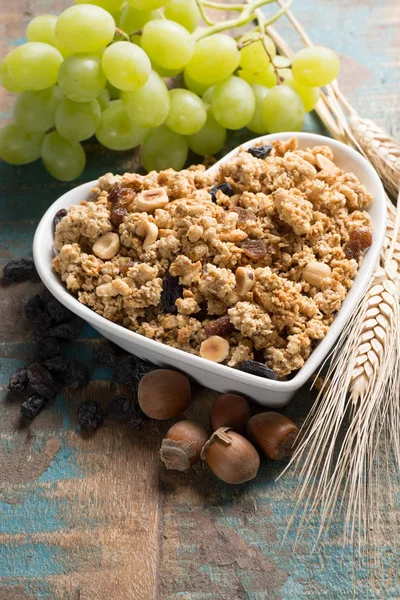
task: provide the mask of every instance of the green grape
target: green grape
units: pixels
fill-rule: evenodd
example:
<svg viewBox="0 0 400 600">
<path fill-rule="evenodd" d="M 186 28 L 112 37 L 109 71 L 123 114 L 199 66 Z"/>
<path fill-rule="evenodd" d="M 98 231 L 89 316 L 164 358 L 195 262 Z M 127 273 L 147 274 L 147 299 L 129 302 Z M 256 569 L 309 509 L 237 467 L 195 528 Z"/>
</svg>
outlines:
<svg viewBox="0 0 400 600">
<path fill-rule="evenodd" d="M 191 91 L 200 96 L 201 96 L 208 90 L 210 86 L 208 84 L 204 84 L 196 81 L 192 79 L 185 69 L 184 74 L 184 82 L 187 88 Z"/>
<path fill-rule="evenodd" d="M 222 34 L 215 34 L 199 40 L 196 44 L 192 58 L 186 68 L 187 73 L 194 81 L 210 85 L 220 82 L 230 76 L 236 69 L 239 65 L 240 59 L 240 54 L 235 41 L 232 37 Z"/>
<path fill-rule="evenodd" d="M 176 22 L 183 26 L 191 33 L 197 28 L 201 19 L 201 15 L 195 0 L 169 0 L 164 12 L 166 18 Z"/>
<path fill-rule="evenodd" d="M 326 85 L 336 79 L 339 74 L 340 68 L 340 61 L 338 56 L 330 49 L 319 46 L 312 46 L 314 47 L 305 48 L 299 51 L 294 58 L 292 64 L 293 77 L 302 84 L 311 87 L 321 87 Z"/>
<path fill-rule="evenodd" d="M 101 113 L 100 103 L 96 99 L 86 103 L 77 103 L 67 98 L 62 100 L 57 109 L 55 120 L 56 129 L 63 138 L 73 141 L 82 141 L 92 137 L 95 133 L 100 123 Z"/>
<path fill-rule="evenodd" d="M 54 126 L 56 110 L 63 97 L 61 90 L 56 86 L 47 89 L 38 91 L 27 91 L 19 96 L 14 106 L 14 110 L 13 114 L 16 125 L 22 129 L 31 132 L 44 133 Z"/>
<path fill-rule="evenodd" d="M 104 111 L 108 106 L 110 102 L 110 93 L 109 91 L 106 87 L 96 98 L 100 106 L 101 111 Z"/>
<path fill-rule="evenodd" d="M 23 92 L 23 89 L 15 84 L 10 74 L 8 66 L 9 65 L 8 54 L 0 65 L 0 85 L 9 91 L 13 93 L 19 93 Z"/>
<path fill-rule="evenodd" d="M 57 16 L 45 14 L 47 15 L 41 15 L 30 21 L 26 30 L 26 37 L 29 42 L 40 42 L 55 46 L 57 45 L 57 39 L 55 33 L 55 29 L 57 20 Z"/>
<path fill-rule="evenodd" d="M 167 69 L 157 64 L 153 61 L 151 61 L 152 66 L 153 70 L 157 72 L 162 78 L 170 78 L 174 77 L 182 72 L 182 69 Z"/>
<path fill-rule="evenodd" d="M 119 25 L 121 29 L 130 35 L 135 32 L 141 30 L 147 22 L 153 20 L 162 19 L 162 14 L 158 11 L 139 11 L 128 5 L 123 8 L 120 19 Z"/>
<path fill-rule="evenodd" d="M 269 89 L 265 87 L 258 84 L 252 84 L 252 88 L 255 99 L 255 110 L 252 118 L 247 127 L 252 131 L 259 134 L 266 134 L 268 131 L 265 121 L 264 116 L 264 101 L 269 92 Z"/>
<path fill-rule="evenodd" d="M 215 118 L 219 124 L 226 128 L 235 130 L 244 127 L 249 123 L 253 116 L 255 108 L 255 100 L 253 92 L 250 85 L 242 79 L 238 77 L 232 76 L 223 82 L 216 85 L 211 98 L 211 109 Z"/>
<path fill-rule="evenodd" d="M 8 74 L 17 87 L 30 91 L 41 90 L 52 86 L 57 83 L 59 67 L 63 61 L 63 57 L 57 49 L 50 45 L 38 42 L 29 42 L 16 48 L 6 57 L 7 61 Z"/>
<path fill-rule="evenodd" d="M 190 150 L 202 156 L 213 155 L 220 151 L 225 145 L 227 134 L 226 129 L 219 124 L 215 119 L 210 109 L 208 110 L 206 123 L 202 129 L 193 135 L 188 136 L 187 140 Z"/>
<path fill-rule="evenodd" d="M 205 105 L 201 99 L 191 91 L 183 89 L 172 89 L 169 93 L 171 105 L 169 113 L 165 124 L 173 131 L 182 135 L 191 135 L 196 133 L 202 129 L 206 122 L 207 116 Z"/>
<path fill-rule="evenodd" d="M 261 85 L 268 88 L 271 88 L 277 85 L 277 76 L 271 64 L 267 71 L 260 73 L 255 73 L 245 70 L 238 70 L 238 76 L 245 81 L 251 85 L 256 84 Z"/>
<path fill-rule="evenodd" d="M 98 6 L 111 13 L 115 13 L 119 11 L 122 7 L 124 3 L 124 0 L 74 0 L 76 4 L 90 4 Z"/>
<path fill-rule="evenodd" d="M 64 139 L 58 132 L 54 131 L 46 135 L 41 148 L 41 155 L 44 165 L 51 175 L 57 179 L 63 181 L 71 181 L 79 177 L 84 170 L 86 162 L 86 158 L 84 150 L 79 142 Z"/>
<path fill-rule="evenodd" d="M 63 46 L 72 50 L 76 53 L 91 53 L 100 50 L 109 44 L 113 40 L 115 32 L 115 22 L 111 15 L 106 11 L 100 7 L 89 4 L 82 4 L 69 7 L 59 16 L 56 26 L 56 34 L 58 42 Z"/>
<path fill-rule="evenodd" d="M 120 99 L 121 95 L 121 90 L 115 88 L 108 80 L 106 86 L 110 94 L 110 99 L 113 100 Z"/>
<path fill-rule="evenodd" d="M 160 8 L 166 4 L 167 0 L 128 0 L 128 3 L 134 8 L 140 11 L 152 10 Z"/>
<path fill-rule="evenodd" d="M 260 40 L 255 41 L 243 47 L 240 51 L 240 68 L 253 72 L 262 72 L 268 69 L 271 64 L 270 58 L 274 59 L 276 55 L 276 48 L 274 42 L 266 35 L 265 42 L 268 52 L 268 54 L 262 41 Z"/>
<path fill-rule="evenodd" d="M 33 162 L 39 158 L 41 153 L 41 147 L 44 137 L 44 133 L 37 133 L 27 132 L 21 129 L 16 124 L 12 123 L 0 129 L 0 159 L 14 165 L 21 165 Z"/>
<path fill-rule="evenodd" d="M 292 70 L 289 68 L 280 68 L 278 69 L 277 69 L 281 82 L 284 81 L 286 85 L 289 81 L 293 79 Z"/>
<path fill-rule="evenodd" d="M 96 137 L 101 144 L 106 147 L 113 150 L 122 151 L 132 149 L 140 145 L 149 133 L 150 129 L 134 123 L 129 119 L 123 104 L 123 100 L 115 100 L 109 104 L 106 110 L 102 113 L 100 123 L 96 133 Z"/>
<path fill-rule="evenodd" d="M 167 86 L 163 80 L 157 73 L 153 71 L 145 85 L 136 91 L 128 92 L 123 92 L 122 97 L 126 111 L 129 117 L 133 122 L 143 126 L 153 128 L 157 127 L 163 123 L 168 115 L 170 107 L 170 99 Z"/>
<path fill-rule="evenodd" d="M 305 86 L 300 83 L 295 79 L 293 78 L 285 80 L 285 83 L 296 91 L 301 98 L 305 109 L 308 112 L 312 111 L 315 107 L 319 99 L 320 95 L 320 89 L 317 87 L 311 87 Z"/>
<path fill-rule="evenodd" d="M 59 85 L 63 93 L 70 99 L 76 102 L 87 102 L 96 98 L 102 91 L 106 84 L 106 78 L 103 72 L 101 64 L 101 59 L 95 55 L 74 55 L 65 59 L 59 70 Z"/>
<path fill-rule="evenodd" d="M 169 69 L 183 69 L 190 60 L 192 56 L 194 48 L 194 40 L 186 29 L 173 21 L 165 20 L 157 20 L 146 23 L 143 29 L 141 45 L 152 61 L 164 68 Z"/>
<path fill-rule="evenodd" d="M 143 144 L 142 151 L 142 163 L 145 169 L 149 172 L 153 170 L 160 171 L 171 168 L 177 171 L 181 170 L 184 166 L 186 162 L 188 153 L 188 143 L 185 137 L 173 132 L 164 125 L 163 125 L 152 131 Z"/>
<path fill-rule="evenodd" d="M 300 131 L 304 123 L 305 117 L 305 110 L 301 98 L 292 88 L 287 85 L 279 85 L 269 91 L 264 101 L 264 118 L 267 129 L 270 133 L 275 133 L 287 131 Z"/>
<path fill-rule="evenodd" d="M 203 95 L 202 98 L 204 103 L 205 103 L 210 106 L 211 104 L 211 102 L 212 94 L 215 88 L 215 85 L 214 85 L 210 87 L 209 87 Z"/>
<path fill-rule="evenodd" d="M 149 59 L 145 52 L 138 46 L 125 41 L 121 41 L 112 44 L 105 50 L 102 59 L 102 68 L 108 80 L 117 88 L 126 91 L 132 91 L 137 89 L 144 85 L 150 76 L 151 70 L 151 64 Z"/>
<path fill-rule="evenodd" d="M 280 69 L 287 68 L 291 66 L 291 60 L 287 57 L 279 55 L 277 55 L 273 60 L 274 65 L 278 70 Z"/>
</svg>

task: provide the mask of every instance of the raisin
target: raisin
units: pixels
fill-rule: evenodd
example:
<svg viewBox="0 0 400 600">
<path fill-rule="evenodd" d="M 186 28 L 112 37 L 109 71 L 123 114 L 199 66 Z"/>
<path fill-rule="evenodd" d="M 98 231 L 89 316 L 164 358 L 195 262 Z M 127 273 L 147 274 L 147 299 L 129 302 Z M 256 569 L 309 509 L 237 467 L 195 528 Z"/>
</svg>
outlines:
<svg viewBox="0 0 400 600">
<path fill-rule="evenodd" d="M 53 327 L 47 331 L 47 335 L 58 339 L 70 341 L 76 338 L 79 332 L 79 328 L 76 323 L 72 322 L 67 322 L 69 323 L 64 323 L 57 325 Z"/>
<path fill-rule="evenodd" d="M 99 362 L 104 364 L 110 367 L 116 366 L 119 356 L 119 349 L 115 345 L 111 343 L 106 342 L 104 343 L 100 343 L 93 349 L 93 353 L 95 357 Z"/>
<path fill-rule="evenodd" d="M 95 401 L 91 400 L 82 403 L 79 407 L 78 412 L 78 422 L 82 429 L 93 432 L 99 428 L 103 422 L 104 418 L 104 413 L 102 407 Z"/>
<path fill-rule="evenodd" d="M 271 145 L 265 144 L 267 145 L 256 146 L 248 149 L 247 152 L 253 156 L 254 157 L 260 159 L 264 159 L 268 157 L 271 153 L 273 149 Z"/>
<path fill-rule="evenodd" d="M 278 378 L 277 374 L 273 370 L 268 368 L 265 364 L 255 361 L 249 360 L 247 361 L 243 361 L 241 365 L 240 370 L 257 376 L 272 380 L 277 380 Z"/>
<path fill-rule="evenodd" d="M 71 361 L 67 361 L 66 368 L 63 372 L 62 377 L 64 386 L 68 387 L 76 390 L 88 384 L 89 380 L 89 371 L 87 367 L 84 363 L 77 361 L 73 360 Z"/>
<path fill-rule="evenodd" d="M 8 391 L 19 394 L 23 392 L 26 387 L 27 387 L 28 381 L 27 369 L 23 367 L 19 368 L 11 375 L 8 386 Z"/>
<path fill-rule="evenodd" d="M 55 298 L 53 297 L 48 301 L 47 306 L 47 310 L 49 314 L 57 325 L 65 322 L 70 321 L 73 315 L 68 309 Z"/>
<path fill-rule="evenodd" d="M 232 197 L 235 193 L 235 192 L 231 184 L 227 182 L 225 182 L 212 187 L 209 192 L 211 196 L 212 201 L 216 203 L 216 196 L 218 191 L 220 191 L 224 194 L 229 197 Z"/>
<path fill-rule="evenodd" d="M 182 298 L 183 287 L 179 283 L 179 277 L 174 277 L 167 272 L 163 280 L 163 289 L 161 297 L 162 308 L 164 313 L 177 314 L 177 307 L 175 303 L 177 299 Z"/>
<path fill-rule="evenodd" d="M 57 384 L 53 377 L 47 369 L 38 363 L 33 363 L 27 370 L 29 384 L 33 391 L 47 399 L 51 399 L 55 397 L 57 392 Z"/>
<path fill-rule="evenodd" d="M 141 426 L 146 420 L 144 413 L 143 413 L 135 400 L 131 399 L 126 396 L 121 395 L 114 398 L 109 404 L 107 410 L 107 415 L 110 419 L 118 421 L 123 421 L 136 428 Z"/>
<path fill-rule="evenodd" d="M 59 341 L 53 338 L 42 337 L 38 342 L 37 346 L 39 355 L 42 360 L 46 360 L 61 355 L 61 347 Z"/>
<path fill-rule="evenodd" d="M 132 357 L 132 379 L 135 387 L 137 386 L 144 375 L 152 371 L 158 367 L 153 364 L 135 357 Z"/>
<path fill-rule="evenodd" d="M 133 374 L 132 376 L 133 366 L 133 360 L 131 356 L 122 359 L 118 361 L 114 368 L 113 374 L 113 378 L 117 383 L 124 384 L 131 384 L 133 380 Z"/>
<path fill-rule="evenodd" d="M 21 282 L 29 280 L 37 277 L 37 272 L 33 260 L 28 258 L 16 258 L 7 263 L 4 268 L 3 273 L 3 277 L 6 281 L 15 283 L 16 282 Z"/>
<path fill-rule="evenodd" d="M 63 356 L 59 355 L 47 359 L 41 363 L 48 371 L 56 373 L 63 373 L 67 368 L 67 362 Z"/>
<path fill-rule="evenodd" d="M 192 315 L 194 318 L 201 322 L 202 322 L 207 318 L 208 314 L 207 303 L 205 302 L 200 304 L 200 310 L 196 313 Z"/>
<path fill-rule="evenodd" d="M 67 215 L 68 211 L 64 208 L 56 212 L 56 213 L 53 220 L 53 224 L 54 230 L 55 230 L 57 226 L 66 215 Z"/>
<path fill-rule="evenodd" d="M 225 315 L 213 321 L 205 326 L 205 332 L 207 336 L 215 336 L 213 335 L 224 337 L 230 336 L 235 330 L 235 328 L 231 322 L 229 315 Z"/>
<path fill-rule="evenodd" d="M 265 257 L 267 252 L 266 247 L 264 240 L 256 239 L 247 239 L 242 241 L 240 245 L 247 257 L 252 260 L 256 261 L 260 260 Z"/>
<path fill-rule="evenodd" d="M 52 327 L 53 323 L 52 317 L 45 311 L 40 314 L 36 320 L 35 327 L 35 334 L 39 340 L 45 334 L 47 334 L 48 330 Z"/>
<path fill-rule="evenodd" d="M 112 211 L 110 218 L 111 223 L 115 229 L 118 229 L 121 224 L 123 221 L 124 217 L 128 214 L 126 209 L 125 208 L 119 207 Z"/>
<path fill-rule="evenodd" d="M 122 188 L 121 184 L 118 182 L 113 185 L 108 194 L 108 201 L 112 203 L 113 204 L 117 204 L 120 199 L 122 196 Z"/>
<path fill-rule="evenodd" d="M 36 320 L 41 314 L 44 308 L 44 303 L 42 299 L 38 294 L 29 298 L 25 304 L 24 310 L 26 318 L 32 320 Z"/>
<path fill-rule="evenodd" d="M 366 228 L 360 228 L 350 232 L 349 241 L 345 244 L 344 249 L 345 254 L 347 259 L 351 260 L 352 259 L 358 260 L 358 259 L 363 253 L 366 250 L 372 245 L 372 235 L 370 231 Z"/>
<path fill-rule="evenodd" d="M 22 419 L 26 421 L 30 421 L 36 418 L 43 409 L 47 403 L 47 399 L 39 395 L 35 394 L 22 403 L 20 411 Z"/>
<path fill-rule="evenodd" d="M 242 224 L 249 220 L 253 221 L 257 219 L 256 215 L 251 211 L 247 209 L 245 209 L 241 207 L 236 207 L 231 210 L 237 213 L 238 213 L 238 219 L 237 224 Z"/>
</svg>

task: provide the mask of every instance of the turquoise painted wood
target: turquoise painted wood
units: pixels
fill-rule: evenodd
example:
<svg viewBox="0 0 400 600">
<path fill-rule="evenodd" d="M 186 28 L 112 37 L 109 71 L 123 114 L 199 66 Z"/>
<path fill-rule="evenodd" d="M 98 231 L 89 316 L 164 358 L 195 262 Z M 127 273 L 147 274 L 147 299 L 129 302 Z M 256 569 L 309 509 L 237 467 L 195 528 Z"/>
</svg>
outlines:
<svg viewBox="0 0 400 600">
<path fill-rule="evenodd" d="M 365 567 L 357 567 L 353 574 L 350 548 L 341 549 L 342 516 L 335 515 L 327 543 L 312 552 L 316 537 L 316 523 L 312 524 L 293 551 L 294 531 L 281 546 L 288 520 L 294 508 L 297 478 L 290 473 L 276 484 L 280 466 L 263 463 L 258 480 L 237 488 L 224 485 L 202 466 L 187 474 L 172 474 L 159 467 L 158 446 L 165 428 L 150 424 L 141 433 L 107 423 L 93 438 L 83 438 L 77 430 L 76 409 L 81 399 L 95 397 L 105 404 L 117 391 L 111 381 L 111 372 L 95 363 L 91 350 L 98 341 L 96 332 L 85 326 L 77 343 L 68 349 L 69 355 L 85 360 L 90 368 L 92 381 L 86 390 L 61 396 L 27 429 L 18 429 L 19 402 L 7 395 L 6 386 L 11 371 L 35 358 L 32 328 L 23 315 L 23 299 L 41 290 L 40 284 L 1 285 L 0 294 L 0 600 L 101 600 L 108 597 L 114 600 L 311 600 L 352 598 L 399 599 L 398 558 L 383 539 L 378 550 L 382 567 L 372 575 Z M 373 0 L 296 0 L 294 11 L 315 42 L 331 46 L 343 55 L 342 88 L 357 109 L 400 138 L 399 100 L 400 84 L 400 6 L 397 0 L 378 3 Z M 36 223 L 47 206 L 72 185 L 53 181 L 38 162 L 20 169 L 0 163 L 0 260 L 2 265 L 15 256 L 29 256 Z M 0 54 L 22 41 L 24 26 L 33 14 L 57 12 L 69 2 L 61 0 L 1 2 Z M 112 154 L 91 142 L 87 144 L 88 166 L 80 181 L 93 179 L 106 171 L 120 172 L 138 167 L 130 153 Z M 208 409 L 215 396 L 212 391 L 196 389 L 189 416 L 206 422 Z M 300 423 L 304 419 L 315 397 L 305 388 L 288 407 L 287 414 Z M 7 95 L 1 95 L 0 120 L 8 120 L 13 100 Z M 306 127 L 313 131 L 323 131 L 316 117 L 310 114 Z M 296 37 L 285 22 L 279 28 L 295 44 Z M 231 146 L 237 145 L 238 135 L 229 140 Z"/>
</svg>

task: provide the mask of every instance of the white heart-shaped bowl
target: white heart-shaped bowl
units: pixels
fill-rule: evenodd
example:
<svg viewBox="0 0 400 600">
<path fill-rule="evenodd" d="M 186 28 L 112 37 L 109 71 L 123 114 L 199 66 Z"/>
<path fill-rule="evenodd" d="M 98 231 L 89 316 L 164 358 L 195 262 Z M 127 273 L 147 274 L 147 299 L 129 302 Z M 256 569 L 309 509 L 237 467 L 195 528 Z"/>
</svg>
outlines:
<svg viewBox="0 0 400 600">
<path fill-rule="evenodd" d="M 357 152 L 344 144 L 326 137 L 310 133 L 283 133 L 260 137 L 241 145 L 246 149 L 257 143 L 267 143 L 278 139 L 287 140 L 294 136 L 298 138 L 300 148 L 312 147 L 318 145 L 326 145 L 332 149 L 336 164 L 345 170 L 355 173 L 375 199 L 369 209 L 373 227 L 373 244 L 366 254 L 362 265 L 349 292 L 326 337 L 320 342 L 302 368 L 290 381 L 273 381 L 258 377 L 202 358 L 168 346 L 133 332 L 104 318 L 79 302 L 66 288 L 52 268 L 53 220 L 55 213 L 59 210 L 88 199 L 91 188 L 97 185 L 97 181 L 86 183 L 66 193 L 50 206 L 42 218 L 37 228 L 33 245 L 33 254 L 37 270 L 42 280 L 51 293 L 67 308 L 90 324 L 105 337 L 129 352 L 163 367 L 169 367 L 182 371 L 200 384 L 223 393 L 231 392 L 243 394 L 265 406 L 272 407 L 281 407 L 287 404 L 296 391 L 308 380 L 328 354 L 341 332 L 344 326 L 363 294 L 377 263 L 384 238 L 386 226 L 386 209 L 385 194 L 381 181 L 372 166 Z M 239 149 L 235 149 L 217 163 L 211 167 L 210 172 L 215 172 L 221 163 L 228 161 Z"/>
</svg>

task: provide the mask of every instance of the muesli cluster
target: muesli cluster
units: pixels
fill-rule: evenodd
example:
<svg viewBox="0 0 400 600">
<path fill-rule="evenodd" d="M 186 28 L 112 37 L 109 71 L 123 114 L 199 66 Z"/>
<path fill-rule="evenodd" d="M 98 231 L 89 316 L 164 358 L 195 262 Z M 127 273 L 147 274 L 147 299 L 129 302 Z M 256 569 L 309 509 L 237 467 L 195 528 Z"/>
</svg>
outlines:
<svg viewBox="0 0 400 600">
<path fill-rule="evenodd" d="M 280 141 L 248 150 L 243 149 L 212 176 L 201 166 L 178 172 L 169 170 L 144 176 L 133 174 L 102 176 L 89 201 L 72 206 L 56 226 L 54 268 L 70 290 L 80 301 L 108 319 L 147 337 L 213 361 L 248 370 L 256 362 L 274 377 L 284 378 L 302 367 L 317 342 L 325 336 L 352 283 L 365 251 L 372 243 L 370 216 L 365 210 L 373 199 L 355 175 L 336 167 L 331 150 L 324 145 L 301 151 L 295 138 L 287 142 Z"/>
</svg>

